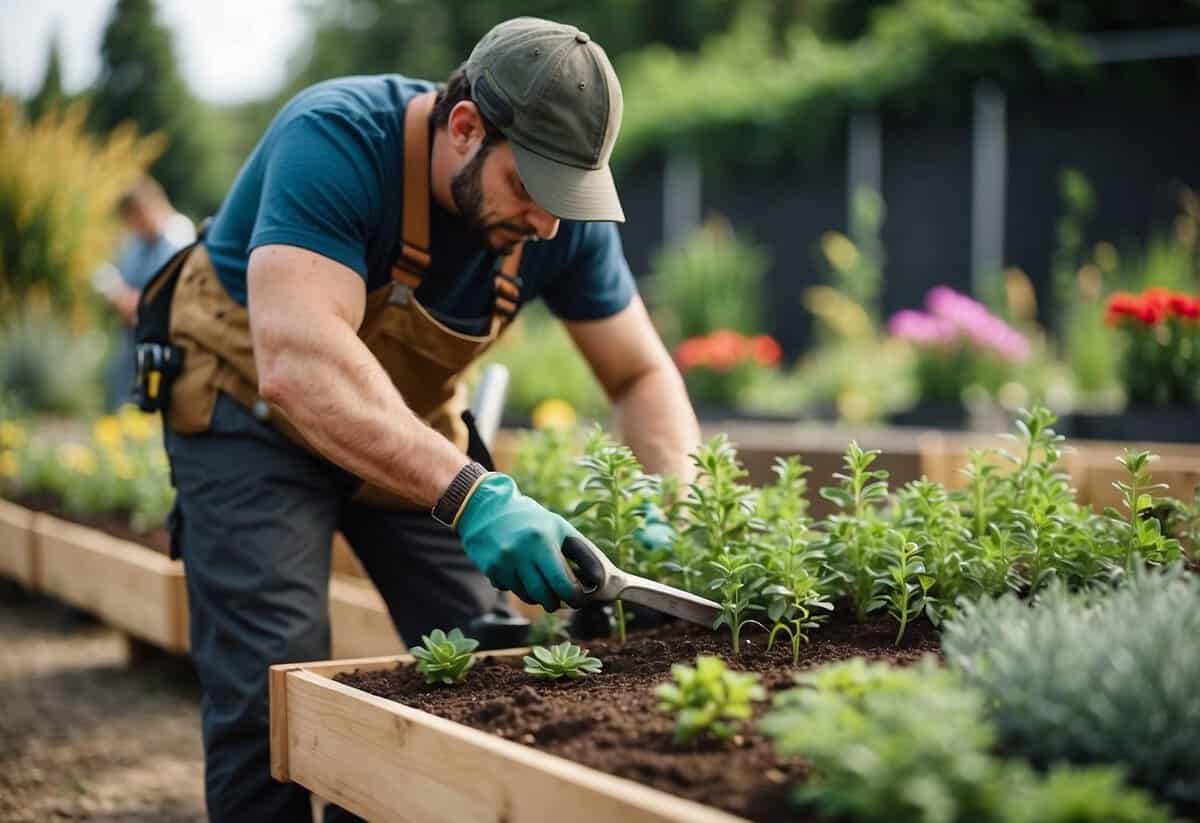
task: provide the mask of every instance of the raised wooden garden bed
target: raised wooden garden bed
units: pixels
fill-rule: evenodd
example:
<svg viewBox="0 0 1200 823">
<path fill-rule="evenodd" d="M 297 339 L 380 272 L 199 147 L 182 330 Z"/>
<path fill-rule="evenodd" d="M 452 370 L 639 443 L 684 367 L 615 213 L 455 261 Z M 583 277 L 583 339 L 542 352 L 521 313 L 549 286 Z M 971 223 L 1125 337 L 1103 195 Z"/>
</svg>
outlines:
<svg viewBox="0 0 1200 823">
<path fill-rule="evenodd" d="M 578 681 L 536 681 L 521 669 L 522 649 L 482 653 L 464 684 L 452 687 L 426 684 L 407 656 L 275 666 L 270 673 L 272 772 L 277 779 L 298 782 L 322 797 L 373 821 L 528 823 L 569 818 L 573 823 L 649 821 L 764 821 L 796 818 L 787 800 L 791 784 L 803 781 L 806 766 L 799 760 L 780 756 L 752 723 L 742 728 L 730 743 L 674 744 L 674 718 L 657 710 L 654 687 L 670 679 L 672 662 L 693 662 L 698 654 L 722 655 L 735 668 L 757 672 L 769 693 L 792 687 L 794 674 L 790 647 L 765 651 L 765 633 L 746 637 L 742 657 L 733 660 L 728 636 L 677 623 L 633 635 L 625 645 L 609 638 L 588 644 L 605 665 L 602 672 Z M 813 633 L 813 642 L 801 648 L 800 670 L 858 655 L 906 664 L 938 650 L 938 640 L 928 624 L 915 625 L 901 648 L 894 648 L 894 624 L 884 619 L 861 625 L 837 618 Z M 770 701 L 761 702 L 755 713 L 766 711 Z"/>
<path fill-rule="evenodd" d="M 38 571 L 33 530 L 34 512 L 21 506 L 0 499 L 0 578 L 6 578 L 14 581 L 29 589 L 38 588 Z"/>
<path fill-rule="evenodd" d="M 736 823 L 740 818 L 564 760 L 334 681 L 333 677 L 342 673 L 382 670 L 413 661 L 410 655 L 355 660 L 274 666 L 270 673 L 272 774 L 277 780 L 297 782 L 326 799 L 370 820 L 422 823 L 532 823 L 568 818 L 574 823 Z M 522 656 L 526 649 L 491 653 L 496 656 Z"/>
<path fill-rule="evenodd" d="M 40 587 L 45 593 L 93 614 L 106 623 L 168 651 L 185 652 L 189 646 L 186 592 L 182 564 L 144 546 L 45 514 L 39 514 L 34 521 L 37 561 L 40 566 Z"/>
</svg>

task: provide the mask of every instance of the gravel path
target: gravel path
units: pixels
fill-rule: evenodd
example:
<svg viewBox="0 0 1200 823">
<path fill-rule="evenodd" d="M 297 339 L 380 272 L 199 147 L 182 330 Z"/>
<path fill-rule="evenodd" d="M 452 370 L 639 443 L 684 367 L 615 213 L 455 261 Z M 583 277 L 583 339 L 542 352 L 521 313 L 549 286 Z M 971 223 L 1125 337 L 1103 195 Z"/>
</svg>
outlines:
<svg viewBox="0 0 1200 823">
<path fill-rule="evenodd" d="M 0 580 L 0 820 L 12 823 L 53 820 L 190 822 L 205 820 L 202 790 L 203 770 L 198 714 L 199 690 L 187 660 L 156 655 L 130 666 L 125 643 L 117 631 L 95 624 L 51 601 L 27 595 Z"/>
</svg>

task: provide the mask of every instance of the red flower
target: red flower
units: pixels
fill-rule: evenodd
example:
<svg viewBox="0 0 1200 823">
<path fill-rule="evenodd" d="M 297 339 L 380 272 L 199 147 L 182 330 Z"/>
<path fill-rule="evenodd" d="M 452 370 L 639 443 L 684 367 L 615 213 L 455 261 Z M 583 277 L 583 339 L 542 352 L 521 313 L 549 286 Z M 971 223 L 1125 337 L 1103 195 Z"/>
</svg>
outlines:
<svg viewBox="0 0 1200 823">
<path fill-rule="evenodd" d="M 698 366 L 705 365 L 708 357 L 707 339 L 702 337 L 688 338 L 676 348 L 675 359 L 681 371 L 685 372 Z"/>
<path fill-rule="evenodd" d="M 1116 292 L 1110 297 L 1107 309 L 1107 321 L 1109 325 L 1117 325 L 1124 317 L 1141 318 L 1142 309 L 1144 304 L 1141 298 L 1129 292 Z"/>
<path fill-rule="evenodd" d="M 1168 307 L 1171 314 L 1182 319 L 1195 320 L 1200 318 L 1200 299 L 1181 293 L 1171 293 L 1168 303 Z"/>
<path fill-rule="evenodd" d="M 754 359 L 761 365 L 767 367 L 774 367 L 781 361 L 782 351 L 778 341 L 767 335 L 758 335 L 750 340 L 750 346 Z"/>
<path fill-rule="evenodd" d="M 733 368 L 746 355 L 747 341 L 743 336 L 731 330 L 719 330 L 710 334 L 707 339 L 709 347 L 710 360 L 709 365 L 718 370 L 723 371 Z"/>
</svg>

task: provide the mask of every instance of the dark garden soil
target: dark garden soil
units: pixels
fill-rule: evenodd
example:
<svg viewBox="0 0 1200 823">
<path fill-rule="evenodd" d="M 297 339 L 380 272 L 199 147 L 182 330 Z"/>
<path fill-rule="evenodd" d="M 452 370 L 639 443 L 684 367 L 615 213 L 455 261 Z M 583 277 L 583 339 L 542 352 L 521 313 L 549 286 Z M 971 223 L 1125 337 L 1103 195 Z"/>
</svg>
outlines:
<svg viewBox="0 0 1200 823">
<path fill-rule="evenodd" d="M 692 662 L 699 653 L 722 656 L 734 668 L 762 673 L 762 682 L 772 694 L 793 684 L 790 647 L 765 650 L 766 635 L 757 632 L 744 639 L 741 659 L 733 660 L 727 634 L 714 634 L 699 627 L 673 623 L 630 638 L 623 647 L 614 640 L 585 643 L 604 663 L 603 673 L 577 681 L 538 682 L 524 673 L 521 658 L 504 658 L 482 656 L 462 687 L 429 686 L 412 666 L 385 671 L 341 674 L 335 679 L 368 692 L 664 791 L 759 821 L 809 821 L 786 804 L 790 786 L 804 779 L 805 765 L 798 760 L 778 757 L 750 724 L 727 746 L 704 744 L 680 748 L 672 744 L 673 718 L 657 711 L 653 692 L 656 685 L 669 680 L 671 663 Z M 937 634 L 926 622 L 910 627 L 901 648 L 894 648 L 895 624 L 888 620 L 859 625 L 842 620 L 813 631 L 811 643 L 801 649 L 799 670 L 857 656 L 906 664 L 940 651 Z M 770 700 L 758 705 L 756 717 L 766 711 Z"/>
<path fill-rule="evenodd" d="M 115 513 L 92 517 L 88 517 L 66 512 L 60 499 L 53 495 L 40 494 L 15 496 L 12 502 L 38 512 L 49 514 L 67 521 L 99 530 L 111 536 L 145 546 L 165 555 L 169 553 L 170 544 L 168 530 L 164 527 L 157 527 L 148 532 L 138 532 L 130 527 L 127 513 Z"/>
</svg>

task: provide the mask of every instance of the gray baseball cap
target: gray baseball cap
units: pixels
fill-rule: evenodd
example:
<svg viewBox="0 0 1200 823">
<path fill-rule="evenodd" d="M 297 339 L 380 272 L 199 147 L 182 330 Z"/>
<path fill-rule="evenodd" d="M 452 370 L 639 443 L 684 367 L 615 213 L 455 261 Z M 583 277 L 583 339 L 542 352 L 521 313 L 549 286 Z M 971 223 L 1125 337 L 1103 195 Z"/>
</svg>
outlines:
<svg viewBox="0 0 1200 823">
<path fill-rule="evenodd" d="M 604 50 L 576 27 L 523 16 L 498 24 L 480 40 L 465 63 L 475 105 L 510 141 L 519 175 L 536 203 L 559 218 L 582 221 L 625 221 L 608 162 L 620 127 L 623 103 L 619 81 Z"/>
</svg>

